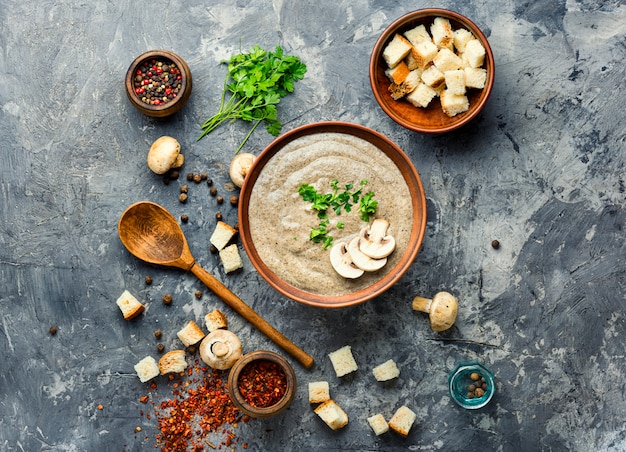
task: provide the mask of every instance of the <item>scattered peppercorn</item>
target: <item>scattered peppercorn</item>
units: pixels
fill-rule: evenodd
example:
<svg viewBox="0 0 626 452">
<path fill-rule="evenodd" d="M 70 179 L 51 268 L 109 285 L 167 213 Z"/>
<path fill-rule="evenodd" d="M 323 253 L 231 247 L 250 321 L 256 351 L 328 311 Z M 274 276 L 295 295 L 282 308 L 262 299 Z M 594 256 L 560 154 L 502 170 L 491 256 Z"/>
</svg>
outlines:
<svg viewBox="0 0 626 452">
<path fill-rule="evenodd" d="M 497 249 L 499 249 L 500 245 L 499 241 L 497 240 L 493 240 L 491 243 L 492 248 Z"/>
<path fill-rule="evenodd" d="M 154 335 L 156 339 L 160 339 L 162 336 L 162 331 L 159 329 L 158 329 L 154 331 Z"/>
<path fill-rule="evenodd" d="M 196 183 L 200 183 L 202 179 L 201 180 L 201 175 L 199 174 L 194 174 L 193 178 L 193 182 Z"/>
<path fill-rule="evenodd" d="M 218 249 L 213 245 L 210 245 L 210 251 L 212 254 L 216 254 L 218 253 Z"/>
<path fill-rule="evenodd" d="M 198 290 L 196 290 L 194 294 L 197 299 L 201 299 L 203 295 L 202 291 Z"/>
<path fill-rule="evenodd" d="M 210 191 L 210 195 L 213 196 L 215 196 L 217 193 L 217 188 L 215 187 L 211 187 Z"/>
<path fill-rule="evenodd" d="M 201 176 L 201 180 L 207 180 L 208 178 L 208 174 L 204 172 L 202 174 L 201 172 L 200 178 Z"/>
<path fill-rule="evenodd" d="M 207 184 L 210 188 L 213 184 L 213 183 L 212 179 L 208 178 L 206 181 Z"/>
<path fill-rule="evenodd" d="M 215 218 L 218 220 L 222 220 L 223 217 L 221 213 L 219 212 L 218 211 L 215 215 Z"/>
<path fill-rule="evenodd" d="M 183 223 L 188 223 L 189 218 L 187 214 L 182 214 L 180 218 Z"/>
<path fill-rule="evenodd" d="M 197 351 L 197 345 L 190 345 L 186 347 L 186 352 L 191 355 L 194 355 Z"/>
<path fill-rule="evenodd" d="M 239 200 L 238 196 L 234 195 L 230 196 L 230 204 L 234 206 L 237 206 Z"/>
<path fill-rule="evenodd" d="M 56 335 L 57 331 L 57 327 L 55 326 L 51 326 L 49 330 L 49 333 L 52 335 Z"/>
<path fill-rule="evenodd" d="M 218 204 L 222 204 L 224 200 L 225 199 L 221 196 L 217 196 L 216 200 Z"/>
<path fill-rule="evenodd" d="M 162 180 L 164 185 L 169 185 L 170 183 L 170 179 L 167 175 L 162 178 Z"/>
<path fill-rule="evenodd" d="M 157 350 L 160 354 L 161 353 L 165 350 L 165 348 L 164 344 L 160 343 L 158 344 L 157 345 Z"/>
<path fill-rule="evenodd" d="M 182 203 L 186 203 L 188 198 L 188 195 L 185 193 L 181 193 L 179 196 L 179 201 Z"/>
<path fill-rule="evenodd" d="M 172 180 L 176 180 L 179 178 L 180 174 L 178 170 L 171 170 L 169 173 L 169 178 Z"/>
<path fill-rule="evenodd" d="M 186 175 L 186 179 L 189 181 L 193 181 L 194 174 L 193 173 L 189 173 Z"/>
<path fill-rule="evenodd" d="M 148 275 L 149 276 L 146 276 L 144 280 L 146 285 L 151 285 L 153 281 L 152 277 Z"/>
<path fill-rule="evenodd" d="M 168 293 L 168 294 L 163 295 L 162 300 L 165 305 L 169 305 L 171 304 L 173 300 L 172 295 Z"/>
<path fill-rule="evenodd" d="M 185 184 L 180 186 L 180 193 L 188 193 L 188 185 Z"/>
</svg>

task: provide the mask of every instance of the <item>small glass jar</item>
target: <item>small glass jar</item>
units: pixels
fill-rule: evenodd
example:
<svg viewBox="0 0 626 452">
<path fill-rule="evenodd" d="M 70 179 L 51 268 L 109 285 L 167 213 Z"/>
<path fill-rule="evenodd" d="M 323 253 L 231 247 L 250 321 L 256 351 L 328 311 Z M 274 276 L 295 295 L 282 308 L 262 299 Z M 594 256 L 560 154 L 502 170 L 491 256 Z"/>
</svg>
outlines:
<svg viewBox="0 0 626 452">
<path fill-rule="evenodd" d="M 465 409 L 478 409 L 487 405 L 492 398 L 496 391 L 493 373 L 483 365 L 477 362 L 464 362 L 458 364 L 449 374 L 448 381 L 449 393 L 452 400 Z"/>
</svg>

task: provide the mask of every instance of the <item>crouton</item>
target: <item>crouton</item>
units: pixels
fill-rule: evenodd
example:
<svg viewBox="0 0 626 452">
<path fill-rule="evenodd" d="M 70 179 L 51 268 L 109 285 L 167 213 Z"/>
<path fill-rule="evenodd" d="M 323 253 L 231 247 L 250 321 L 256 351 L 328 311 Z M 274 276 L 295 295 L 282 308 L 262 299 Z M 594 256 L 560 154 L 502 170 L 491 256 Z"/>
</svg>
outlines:
<svg viewBox="0 0 626 452">
<path fill-rule="evenodd" d="M 389 426 L 383 415 L 379 413 L 374 415 L 367 418 L 368 423 L 376 435 L 378 436 L 389 431 Z"/>
<path fill-rule="evenodd" d="M 357 370 L 358 370 L 358 366 L 352 354 L 350 346 L 347 345 L 333 352 L 328 355 L 332 363 L 334 369 L 336 373 L 337 377 L 341 377 Z"/>
<path fill-rule="evenodd" d="M 451 71 L 447 71 L 444 73 L 446 88 L 451 94 L 457 95 L 461 95 L 465 94 L 466 90 L 465 79 L 465 70 L 453 70 Z"/>
<path fill-rule="evenodd" d="M 436 91 L 425 84 L 424 83 L 420 83 L 417 88 L 407 95 L 406 95 L 405 99 L 415 106 L 418 107 L 426 108 L 432 100 L 433 98 L 437 96 L 437 91 Z"/>
<path fill-rule="evenodd" d="M 209 240 L 211 244 L 212 244 L 216 247 L 219 252 L 231 241 L 231 239 L 235 236 L 237 232 L 233 227 L 226 223 L 222 221 L 218 221 L 214 230 L 214 231 Z"/>
<path fill-rule="evenodd" d="M 243 262 L 239 253 L 238 248 L 236 244 L 232 244 L 219 251 L 219 256 L 224 269 L 226 273 L 230 273 L 240 268 L 243 268 Z"/>
<path fill-rule="evenodd" d="M 454 37 L 452 27 L 448 19 L 441 17 L 436 17 L 433 22 L 430 28 L 433 43 L 440 49 L 445 48 L 451 49 L 454 41 Z"/>
<path fill-rule="evenodd" d="M 447 116 L 453 117 L 468 110 L 469 108 L 469 101 L 466 95 L 456 95 L 451 93 L 446 89 L 441 92 L 440 97 L 441 105 L 444 112 Z"/>
<path fill-rule="evenodd" d="M 220 311 L 217 308 L 210 313 L 206 314 L 204 319 L 206 327 L 209 332 L 212 332 L 219 329 L 228 329 L 228 324 L 226 316 Z"/>
<path fill-rule="evenodd" d="M 161 357 L 158 363 L 158 366 L 161 373 L 163 375 L 170 373 L 177 373 L 184 372 L 188 365 L 186 358 L 185 351 L 183 350 L 172 350 Z"/>
<path fill-rule="evenodd" d="M 414 422 L 416 418 L 416 414 L 410 409 L 406 406 L 401 406 L 396 412 L 390 420 L 388 424 L 391 430 L 392 430 L 404 437 L 407 437 Z"/>
<path fill-rule="evenodd" d="M 403 60 L 407 55 L 411 51 L 412 47 L 409 41 L 405 38 L 399 34 L 396 34 L 389 44 L 387 44 L 384 50 L 382 55 L 389 68 L 393 68 Z"/>
<path fill-rule="evenodd" d="M 177 335 L 180 341 L 187 347 L 195 344 L 199 342 L 204 338 L 205 334 L 197 324 L 191 319 L 182 329 L 177 332 Z"/>
<path fill-rule="evenodd" d="M 147 356 L 135 364 L 134 368 L 139 378 L 142 383 L 146 382 L 152 379 L 160 374 L 160 370 L 156 361 L 153 357 Z"/>
<path fill-rule="evenodd" d="M 315 382 L 309 382 L 308 386 L 309 398 L 309 403 L 313 404 L 316 403 L 322 403 L 330 400 L 329 382 L 325 381 L 317 381 Z"/>
<path fill-rule="evenodd" d="M 122 294 L 117 298 L 116 303 L 123 315 L 124 319 L 129 320 L 133 319 L 140 315 L 145 309 L 145 306 L 136 299 L 128 290 L 124 290 Z"/>
<path fill-rule="evenodd" d="M 459 68 L 463 67 L 463 60 L 453 52 L 446 48 L 444 48 L 439 50 L 437 54 L 433 59 L 433 63 L 443 74 L 447 71 L 459 69 Z"/>
<path fill-rule="evenodd" d="M 469 63 L 470 67 L 474 68 L 478 68 L 482 66 L 484 62 L 485 56 L 485 49 L 477 39 L 473 39 L 466 43 L 465 52 L 464 50 L 463 54 L 464 59 Z"/>
<path fill-rule="evenodd" d="M 318 406 L 314 411 L 332 430 L 337 430 L 343 427 L 349 423 L 348 415 L 334 400 L 330 399 Z"/>
<path fill-rule="evenodd" d="M 465 84 L 467 88 L 482 89 L 484 88 L 486 83 L 487 73 L 486 69 L 466 67 L 464 68 L 465 80 Z"/>
<path fill-rule="evenodd" d="M 398 377 L 401 374 L 394 360 L 390 359 L 376 367 L 373 370 L 374 377 L 379 381 L 388 381 Z"/>
</svg>

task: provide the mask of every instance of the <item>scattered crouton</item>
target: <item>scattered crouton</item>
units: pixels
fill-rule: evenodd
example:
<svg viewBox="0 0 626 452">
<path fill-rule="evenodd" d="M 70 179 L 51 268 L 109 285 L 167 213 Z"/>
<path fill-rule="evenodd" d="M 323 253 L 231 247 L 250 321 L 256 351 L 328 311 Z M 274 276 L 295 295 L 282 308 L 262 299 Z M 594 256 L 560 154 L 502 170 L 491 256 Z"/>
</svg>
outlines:
<svg viewBox="0 0 626 452">
<path fill-rule="evenodd" d="M 358 366 L 352 354 L 350 346 L 347 345 L 333 352 L 328 355 L 332 363 L 334 369 L 336 373 L 337 377 L 341 377 L 358 370 Z"/>
<path fill-rule="evenodd" d="M 196 344 L 202 340 L 205 336 L 205 334 L 199 326 L 191 319 L 182 329 L 177 332 L 177 335 L 181 342 L 187 347 Z"/>
<path fill-rule="evenodd" d="M 390 359 L 376 367 L 373 370 L 374 377 L 379 381 L 388 381 L 393 379 L 399 377 L 400 372 L 394 360 Z"/>
<path fill-rule="evenodd" d="M 219 251 L 226 247 L 228 244 L 236 234 L 238 231 L 228 224 L 222 221 L 218 221 L 212 235 L 209 240 L 217 249 Z"/>
<path fill-rule="evenodd" d="M 147 356 L 138 362 L 134 367 L 135 370 L 141 382 L 144 383 L 152 379 L 160 374 L 160 370 L 156 361 L 153 357 Z"/>
<path fill-rule="evenodd" d="M 389 426 L 383 415 L 379 413 L 374 415 L 367 418 L 368 423 L 376 435 L 379 436 L 389 431 Z"/>
<path fill-rule="evenodd" d="M 158 363 L 158 366 L 161 373 L 163 375 L 170 373 L 177 373 L 184 372 L 188 365 L 186 358 L 185 350 L 172 350 L 161 357 Z"/>
<path fill-rule="evenodd" d="M 239 253 L 238 248 L 236 244 L 232 244 L 219 251 L 219 256 L 224 269 L 226 273 L 230 273 L 238 269 L 243 268 L 243 262 Z"/>
<path fill-rule="evenodd" d="M 313 382 L 309 382 L 308 386 L 309 398 L 309 403 L 313 404 L 318 403 L 322 403 L 330 400 L 330 396 L 329 383 L 326 381 L 317 381 Z"/>
<path fill-rule="evenodd" d="M 124 319 L 129 320 L 133 319 L 140 315 L 145 309 L 145 306 L 136 299 L 128 290 L 124 290 L 117 300 L 116 303 L 123 315 Z"/>
<path fill-rule="evenodd" d="M 332 430 L 337 430 L 343 428 L 349 421 L 347 414 L 334 400 L 330 399 L 318 406 L 314 411 Z"/>
<path fill-rule="evenodd" d="M 410 409 L 406 406 L 401 406 L 395 413 L 388 423 L 391 430 L 392 430 L 404 437 L 407 437 L 414 422 L 416 418 L 416 414 Z"/>
<path fill-rule="evenodd" d="M 212 332 L 219 329 L 228 329 L 228 323 L 226 317 L 220 310 L 216 309 L 211 312 L 205 315 L 205 319 L 204 317 L 206 327 L 209 332 Z"/>
</svg>

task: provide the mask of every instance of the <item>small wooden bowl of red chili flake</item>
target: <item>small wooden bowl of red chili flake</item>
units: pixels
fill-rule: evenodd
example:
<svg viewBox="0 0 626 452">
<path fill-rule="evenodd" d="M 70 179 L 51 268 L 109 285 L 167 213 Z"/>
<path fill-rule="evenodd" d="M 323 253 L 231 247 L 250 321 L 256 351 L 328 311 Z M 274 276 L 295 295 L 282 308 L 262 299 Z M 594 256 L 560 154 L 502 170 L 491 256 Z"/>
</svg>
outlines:
<svg viewBox="0 0 626 452">
<path fill-rule="evenodd" d="M 192 77 L 190 69 L 184 60 L 174 53 L 166 50 L 152 50 L 144 53 L 135 59 L 130 66 L 126 74 L 125 85 L 127 96 L 133 106 L 146 115 L 154 117 L 167 117 L 179 111 L 188 100 L 192 90 Z"/>
<path fill-rule="evenodd" d="M 279 354 L 269 351 L 260 350 L 246 354 L 231 368 L 228 379 L 228 390 L 233 402 L 243 413 L 255 418 L 267 418 L 281 413 L 289 407 L 295 395 L 296 379 L 294 370 L 287 360 Z"/>
</svg>

